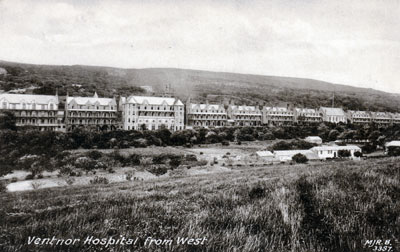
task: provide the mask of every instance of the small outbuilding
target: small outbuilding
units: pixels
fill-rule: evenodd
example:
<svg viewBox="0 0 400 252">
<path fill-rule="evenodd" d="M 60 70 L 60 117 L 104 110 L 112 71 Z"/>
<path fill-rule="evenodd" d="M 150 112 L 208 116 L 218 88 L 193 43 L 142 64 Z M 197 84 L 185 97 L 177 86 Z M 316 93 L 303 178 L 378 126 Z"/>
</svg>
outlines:
<svg viewBox="0 0 400 252">
<path fill-rule="evenodd" d="M 268 151 L 264 150 L 266 151 L 257 151 L 256 153 L 257 159 L 265 161 L 273 161 L 274 155 L 272 152 Z"/>
<path fill-rule="evenodd" d="M 355 145 L 340 146 L 334 145 L 330 146 L 327 145 L 321 146 L 314 147 L 310 150 L 317 154 L 320 159 L 327 159 L 338 158 L 339 156 L 339 152 L 342 151 L 349 151 L 350 155 L 349 158 L 352 159 L 359 159 L 361 158 L 355 156 L 356 151 L 357 152 L 362 152 L 361 148 Z"/>
<path fill-rule="evenodd" d="M 297 154 L 301 154 L 307 157 L 308 160 L 318 160 L 319 158 L 317 154 L 310 150 L 285 150 L 283 151 L 274 151 L 274 156 L 276 160 L 282 162 L 291 161 L 293 156 Z"/>
</svg>

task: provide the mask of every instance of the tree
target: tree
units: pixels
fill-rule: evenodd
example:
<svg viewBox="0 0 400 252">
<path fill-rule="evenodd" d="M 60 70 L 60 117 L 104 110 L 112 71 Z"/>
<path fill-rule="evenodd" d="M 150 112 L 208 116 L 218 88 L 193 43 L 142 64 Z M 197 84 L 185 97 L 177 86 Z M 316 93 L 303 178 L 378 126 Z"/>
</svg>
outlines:
<svg viewBox="0 0 400 252">
<path fill-rule="evenodd" d="M 292 160 L 296 162 L 297 163 L 306 163 L 308 162 L 308 158 L 304 155 L 300 153 L 295 154 L 292 158 Z"/>
<path fill-rule="evenodd" d="M 9 111 L 5 111 L 0 113 L 0 129 L 6 129 L 15 131 L 17 129 L 16 124 L 16 118 L 14 114 L 11 112 Z"/>
<path fill-rule="evenodd" d="M 345 158 L 347 158 L 351 156 L 351 152 L 348 150 L 339 150 L 338 153 L 338 157 Z"/>
<path fill-rule="evenodd" d="M 355 157 L 362 157 L 363 156 L 362 152 L 358 151 L 357 150 L 354 154 Z"/>
<path fill-rule="evenodd" d="M 339 131 L 334 129 L 335 130 L 331 130 L 329 133 L 328 137 L 329 141 L 336 141 L 340 133 L 339 132 Z"/>
</svg>

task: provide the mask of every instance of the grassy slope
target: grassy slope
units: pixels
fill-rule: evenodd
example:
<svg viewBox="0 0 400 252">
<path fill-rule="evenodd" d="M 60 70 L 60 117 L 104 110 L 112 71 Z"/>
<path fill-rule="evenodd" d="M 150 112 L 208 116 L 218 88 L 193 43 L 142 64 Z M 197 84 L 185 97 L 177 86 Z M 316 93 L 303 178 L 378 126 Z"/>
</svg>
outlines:
<svg viewBox="0 0 400 252">
<path fill-rule="evenodd" d="M 71 238 L 84 238 L 89 235 L 103 237 L 124 235 L 126 237 L 140 237 L 142 242 L 148 236 L 157 238 L 196 237 L 207 237 L 206 246 L 174 246 L 169 248 L 161 247 L 161 251 L 264 251 L 321 251 L 326 248 L 330 251 L 363 251 L 360 244 L 366 239 L 393 239 L 400 236 L 400 182 L 400 159 L 386 159 L 370 161 L 327 163 L 326 164 L 238 168 L 229 173 L 184 177 L 176 177 L 144 182 L 129 182 L 117 184 L 33 191 L 22 193 L 10 193 L 1 195 L 0 220 L 0 251 L 46 251 L 67 250 L 67 247 L 54 247 L 48 246 L 34 247 L 26 245 L 28 236 Z M 141 244 L 135 247 L 115 246 L 115 251 L 156 251 L 156 247 L 145 247 Z M 99 246 L 91 247 L 85 246 L 73 248 L 80 251 L 101 251 Z"/>
</svg>

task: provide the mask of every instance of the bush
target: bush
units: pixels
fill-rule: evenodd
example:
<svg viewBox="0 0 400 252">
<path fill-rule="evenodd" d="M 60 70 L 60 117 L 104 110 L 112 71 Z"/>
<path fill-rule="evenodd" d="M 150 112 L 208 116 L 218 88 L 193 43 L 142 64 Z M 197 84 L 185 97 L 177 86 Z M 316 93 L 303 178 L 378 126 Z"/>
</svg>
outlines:
<svg viewBox="0 0 400 252">
<path fill-rule="evenodd" d="M 388 155 L 391 156 L 400 156 L 400 147 L 388 147 Z"/>
<path fill-rule="evenodd" d="M 229 144 L 230 146 L 229 141 L 224 140 L 224 142 L 223 140 L 221 144 L 224 146 L 229 146 Z"/>
<path fill-rule="evenodd" d="M 25 180 L 30 180 L 34 179 L 34 175 L 30 174 L 28 174 L 25 178 Z"/>
<path fill-rule="evenodd" d="M 11 179 L 11 183 L 14 183 L 18 181 L 18 178 L 16 177 L 12 177 Z"/>
<path fill-rule="evenodd" d="M 354 156 L 357 157 L 362 157 L 363 156 L 362 152 L 358 151 L 354 153 Z"/>
<path fill-rule="evenodd" d="M 256 185 L 250 189 L 249 193 L 248 194 L 251 200 L 252 199 L 257 199 L 265 196 L 266 192 L 264 188 L 260 185 L 262 184 L 258 184 Z"/>
<path fill-rule="evenodd" d="M 107 178 L 103 177 L 95 176 L 95 178 L 91 180 L 90 179 L 90 184 L 108 184 L 109 182 Z"/>
<path fill-rule="evenodd" d="M 188 154 L 185 156 L 185 160 L 189 162 L 193 162 L 197 161 L 197 159 L 196 155 L 192 154 Z"/>
<path fill-rule="evenodd" d="M 166 166 L 164 165 L 152 165 L 146 169 L 149 172 L 157 176 L 159 176 L 167 173 L 168 170 Z"/>
<path fill-rule="evenodd" d="M 94 150 L 93 151 L 89 151 L 87 154 L 88 157 L 94 160 L 96 160 L 100 159 L 103 155 L 100 151 Z"/>
<path fill-rule="evenodd" d="M 345 158 L 349 157 L 351 156 L 351 152 L 348 150 L 339 150 L 338 153 L 338 157 Z"/>
<path fill-rule="evenodd" d="M 71 184 L 75 183 L 75 178 L 71 177 L 67 177 L 65 180 L 65 181 L 67 184 L 68 185 L 73 185 Z"/>
<path fill-rule="evenodd" d="M 306 163 L 308 162 L 308 158 L 304 155 L 300 153 L 298 153 L 292 157 L 292 160 L 297 163 Z"/>
<path fill-rule="evenodd" d="M 7 187 L 4 181 L 0 181 L 0 193 L 6 192 L 7 191 Z"/>
</svg>

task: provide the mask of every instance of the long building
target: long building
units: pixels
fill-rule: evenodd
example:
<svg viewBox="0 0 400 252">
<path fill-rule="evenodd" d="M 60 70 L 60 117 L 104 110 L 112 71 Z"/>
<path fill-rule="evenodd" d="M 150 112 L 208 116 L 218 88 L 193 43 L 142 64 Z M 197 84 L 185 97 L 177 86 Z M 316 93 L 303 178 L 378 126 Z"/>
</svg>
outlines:
<svg viewBox="0 0 400 252">
<path fill-rule="evenodd" d="M 179 99 L 167 97 L 134 96 L 126 97 L 121 97 L 120 102 L 120 107 L 122 111 L 123 130 L 155 130 L 163 128 L 166 128 L 173 131 L 182 130 L 184 129 L 184 104 Z"/>
<path fill-rule="evenodd" d="M 261 126 L 262 122 L 262 112 L 259 108 L 258 106 L 241 106 L 233 105 L 233 104 L 228 106 L 227 112 L 228 124 L 230 126 Z"/>
<path fill-rule="evenodd" d="M 190 103 L 190 99 L 186 104 L 186 126 L 189 127 L 219 127 L 227 125 L 227 113 L 224 107 L 224 105 L 220 104 L 210 104 L 207 102 L 204 104 L 200 104 Z"/>
<path fill-rule="evenodd" d="M 293 110 L 286 107 L 263 107 L 263 124 L 269 125 L 280 126 L 291 125 L 294 123 L 295 119 L 295 114 Z"/>
<path fill-rule="evenodd" d="M 392 117 L 390 113 L 386 112 L 371 112 L 372 116 L 372 121 L 377 124 L 382 125 L 387 125 L 392 123 Z"/>
<path fill-rule="evenodd" d="M 64 117 L 63 113 L 58 110 L 59 102 L 58 95 L 50 96 L 52 95 L 40 95 L 18 94 L 0 94 L 0 109 L 4 111 L 12 111 L 16 118 L 16 126 L 31 126 L 43 131 L 65 131 Z"/>
<path fill-rule="evenodd" d="M 322 122 L 322 117 L 321 113 L 317 110 L 316 109 L 302 108 L 296 108 L 294 109 L 295 115 L 295 120 L 298 124 L 303 125 L 316 124 Z"/>
<path fill-rule="evenodd" d="M 118 126 L 117 104 L 115 98 L 99 98 L 96 92 L 93 97 L 71 97 L 67 95 L 66 99 L 65 112 L 65 120 L 67 127 L 67 131 L 71 131 L 77 128 L 84 128 L 96 131 L 105 131 L 116 130 Z"/>
<path fill-rule="evenodd" d="M 372 122 L 372 116 L 370 112 L 364 111 L 356 111 L 350 110 L 348 111 L 347 112 L 347 117 L 350 123 L 355 124 L 367 124 Z"/>
</svg>

